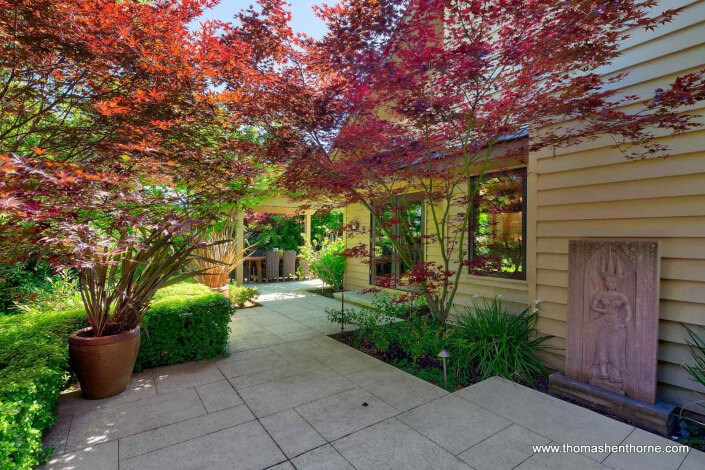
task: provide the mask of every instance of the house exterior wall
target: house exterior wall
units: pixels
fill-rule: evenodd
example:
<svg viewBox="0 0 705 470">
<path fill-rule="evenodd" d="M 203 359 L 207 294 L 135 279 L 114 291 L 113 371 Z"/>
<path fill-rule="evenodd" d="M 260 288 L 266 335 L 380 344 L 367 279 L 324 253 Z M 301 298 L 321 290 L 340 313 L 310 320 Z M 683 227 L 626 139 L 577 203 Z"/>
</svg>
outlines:
<svg viewBox="0 0 705 470">
<path fill-rule="evenodd" d="M 661 247 L 661 269 L 658 379 L 660 398 L 681 403 L 696 399 L 691 390 L 705 392 L 680 366 L 691 358 L 685 342 L 686 333 L 681 324 L 705 325 L 705 128 L 676 137 L 660 139 L 669 149 L 670 157 L 628 161 L 607 138 L 554 152 L 549 149 L 529 155 L 528 203 L 529 207 L 528 244 L 528 268 L 529 300 L 542 299 L 538 331 L 556 336 L 555 345 L 565 348 L 568 271 L 568 240 L 579 238 L 626 238 L 659 240 Z M 622 55 L 605 74 L 625 72 L 629 74 L 618 86 L 621 92 L 650 98 L 656 88 L 667 86 L 676 76 L 702 69 L 705 65 L 705 1 L 673 0 L 661 3 L 669 7 L 686 6 L 685 10 L 671 23 L 651 32 L 635 29 L 624 45 Z M 559 369 L 564 368 L 564 350 L 550 365 Z M 705 114 L 705 108 L 686 111 Z"/>
<path fill-rule="evenodd" d="M 498 295 L 522 308 L 540 300 L 539 333 L 554 335 L 553 345 L 559 349 L 545 360 L 553 369 L 564 370 L 568 273 L 568 240 L 582 238 L 623 238 L 659 240 L 661 245 L 661 267 L 658 388 L 659 398 L 682 404 L 698 398 L 693 391 L 705 392 L 680 366 L 691 358 L 685 342 L 686 333 L 681 324 L 705 325 L 705 128 L 660 140 L 670 148 L 668 157 L 628 161 L 609 137 L 564 149 L 549 149 L 528 154 L 527 227 L 527 276 L 525 281 L 473 276 L 463 272 L 455 302 L 459 305 L 471 304 L 473 295 L 488 297 Z M 685 7 L 684 11 L 671 23 L 650 32 L 635 29 L 624 43 L 622 56 L 603 74 L 628 72 L 628 76 L 617 85 L 621 92 L 650 98 L 656 88 L 668 86 L 676 76 L 705 68 L 705 0 L 672 0 L 662 2 L 662 8 Z M 365 233 L 348 238 L 348 246 L 369 242 L 370 215 L 360 204 L 352 204 L 345 208 L 345 223 L 357 220 Z M 348 259 L 346 275 L 346 289 L 369 288 L 369 265 L 358 259 Z M 428 261 L 439 260 L 439 246 L 429 245 L 426 251 Z M 686 111 L 705 115 L 704 106 Z M 433 233 L 431 221 L 426 217 L 427 233 Z"/>
</svg>

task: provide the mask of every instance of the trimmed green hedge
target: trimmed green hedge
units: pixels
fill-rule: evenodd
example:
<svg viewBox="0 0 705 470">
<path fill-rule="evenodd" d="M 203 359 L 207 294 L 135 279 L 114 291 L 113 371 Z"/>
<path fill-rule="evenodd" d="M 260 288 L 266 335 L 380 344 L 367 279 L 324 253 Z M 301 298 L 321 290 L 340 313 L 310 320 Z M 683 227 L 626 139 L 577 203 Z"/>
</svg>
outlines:
<svg viewBox="0 0 705 470">
<path fill-rule="evenodd" d="M 139 371 L 146 368 L 211 358 L 226 355 L 230 329 L 229 325 L 231 317 L 234 312 L 229 299 L 221 294 L 211 292 L 207 287 L 196 284 L 185 283 L 170 287 L 167 296 L 159 296 L 159 300 L 155 302 L 143 320 L 141 346 L 134 370 Z"/>
<path fill-rule="evenodd" d="M 87 323 L 84 311 L 80 309 L 34 314 L 23 314 L 0 318 L 0 469 L 30 469 L 46 458 L 51 451 L 42 447 L 42 433 L 55 423 L 54 409 L 58 401 L 59 395 L 68 378 L 68 337 L 72 331 L 85 327 Z"/>
<path fill-rule="evenodd" d="M 0 317 L 0 470 L 30 469 L 50 456 L 51 450 L 42 448 L 42 434 L 54 424 L 56 418 L 53 411 L 58 402 L 59 394 L 68 379 L 68 337 L 71 332 L 88 325 L 83 308 L 70 310 L 35 314 L 31 313 Z M 145 317 L 140 350 L 135 370 L 156 366 L 227 355 L 229 323 L 233 310 L 229 300 L 221 294 L 213 293 L 205 286 L 187 282 L 168 287 L 158 292 L 153 305 Z"/>
</svg>

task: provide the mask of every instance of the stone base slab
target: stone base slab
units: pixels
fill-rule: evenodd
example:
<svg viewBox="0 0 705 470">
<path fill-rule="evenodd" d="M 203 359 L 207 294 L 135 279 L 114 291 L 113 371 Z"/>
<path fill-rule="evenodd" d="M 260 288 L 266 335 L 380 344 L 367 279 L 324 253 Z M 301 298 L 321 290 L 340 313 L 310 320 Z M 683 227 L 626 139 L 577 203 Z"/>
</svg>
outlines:
<svg viewBox="0 0 705 470">
<path fill-rule="evenodd" d="M 552 373 L 549 378 L 549 391 L 554 394 L 574 400 L 604 412 L 610 413 L 638 426 L 667 436 L 671 431 L 674 423 L 674 412 L 676 405 L 664 402 L 657 402 L 652 405 L 587 384 L 567 377 L 559 373 Z"/>
</svg>

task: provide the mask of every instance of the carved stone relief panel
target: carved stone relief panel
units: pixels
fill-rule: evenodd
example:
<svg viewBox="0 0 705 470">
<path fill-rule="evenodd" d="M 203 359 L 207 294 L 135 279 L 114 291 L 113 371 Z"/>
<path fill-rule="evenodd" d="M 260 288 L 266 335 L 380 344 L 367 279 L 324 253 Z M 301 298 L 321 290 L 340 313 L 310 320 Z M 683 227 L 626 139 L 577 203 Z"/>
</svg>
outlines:
<svg viewBox="0 0 705 470">
<path fill-rule="evenodd" d="M 569 275 L 566 376 L 618 394 L 628 396 L 651 404 L 655 403 L 659 307 L 659 258 L 658 241 L 608 240 L 571 240 L 569 246 Z"/>
</svg>

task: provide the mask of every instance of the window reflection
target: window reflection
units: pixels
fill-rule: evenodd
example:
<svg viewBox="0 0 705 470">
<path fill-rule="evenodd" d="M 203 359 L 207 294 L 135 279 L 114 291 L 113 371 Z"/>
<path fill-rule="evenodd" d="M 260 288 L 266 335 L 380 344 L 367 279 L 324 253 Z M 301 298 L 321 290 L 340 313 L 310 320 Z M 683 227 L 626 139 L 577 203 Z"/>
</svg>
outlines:
<svg viewBox="0 0 705 470">
<path fill-rule="evenodd" d="M 491 276 L 508 277 L 525 279 L 525 199 L 526 169 L 487 175 L 479 185 L 474 204 L 472 220 L 470 226 L 470 251 L 469 270 L 471 274 Z"/>
</svg>

